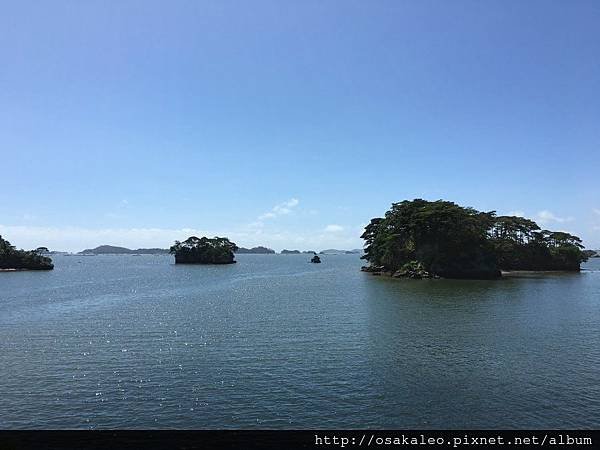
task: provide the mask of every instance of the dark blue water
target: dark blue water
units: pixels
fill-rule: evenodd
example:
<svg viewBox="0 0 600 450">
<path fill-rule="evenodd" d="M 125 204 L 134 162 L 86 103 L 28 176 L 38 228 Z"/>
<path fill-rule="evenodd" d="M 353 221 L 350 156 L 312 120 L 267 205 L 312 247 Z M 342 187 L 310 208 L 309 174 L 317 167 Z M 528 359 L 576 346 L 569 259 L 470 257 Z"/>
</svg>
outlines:
<svg viewBox="0 0 600 450">
<path fill-rule="evenodd" d="M 594 260 L 582 274 L 520 277 L 496 281 L 392 280 L 360 273 L 361 260 L 355 255 L 324 256 L 322 265 L 308 264 L 308 255 L 238 255 L 238 264 L 226 266 L 175 266 L 168 256 L 56 256 L 54 272 L 0 273 L 0 428 L 439 428 L 600 428 L 600 260 Z"/>
</svg>

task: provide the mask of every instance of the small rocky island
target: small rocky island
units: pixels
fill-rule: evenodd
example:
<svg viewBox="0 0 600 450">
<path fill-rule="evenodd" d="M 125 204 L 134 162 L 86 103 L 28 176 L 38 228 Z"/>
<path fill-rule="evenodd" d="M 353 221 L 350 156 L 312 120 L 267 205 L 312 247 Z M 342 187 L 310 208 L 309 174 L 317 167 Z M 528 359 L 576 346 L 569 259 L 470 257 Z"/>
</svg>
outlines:
<svg viewBox="0 0 600 450">
<path fill-rule="evenodd" d="M 236 262 L 234 259 L 234 253 L 237 249 L 236 244 L 232 242 L 227 238 L 216 237 L 211 239 L 206 237 L 200 238 L 193 236 L 182 242 L 176 241 L 174 245 L 170 247 L 170 253 L 175 255 L 175 264 L 231 264 Z"/>
<path fill-rule="evenodd" d="M 311 260 L 309 261 L 312 263 L 321 263 L 321 260 L 319 256 L 315 254 Z"/>
<path fill-rule="evenodd" d="M 0 236 L 0 271 L 34 270 L 52 270 L 54 266 L 51 258 L 42 255 L 42 253 L 47 253 L 48 250 L 44 247 L 40 247 L 36 250 L 32 251 L 18 250 L 7 241 Z"/>
<path fill-rule="evenodd" d="M 581 239 L 568 233 L 543 230 L 532 220 L 515 216 L 497 216 L 495 211 L 482 212 L 447 201 L 430 201 L 417 199 L 394 203 L 384 217 L 372 219 L 361 237 L 365 240 L 365 253 L 362 259 L 366 259 L 370 264 L 361 268 L 376 275 L 389 275 L 396 278 L 440 278 L 489 279 L 501 277 L 502 272 L 521 271 L 580 271 L 580 264 L 592 255 L 584 252 Z"/>
</svg>

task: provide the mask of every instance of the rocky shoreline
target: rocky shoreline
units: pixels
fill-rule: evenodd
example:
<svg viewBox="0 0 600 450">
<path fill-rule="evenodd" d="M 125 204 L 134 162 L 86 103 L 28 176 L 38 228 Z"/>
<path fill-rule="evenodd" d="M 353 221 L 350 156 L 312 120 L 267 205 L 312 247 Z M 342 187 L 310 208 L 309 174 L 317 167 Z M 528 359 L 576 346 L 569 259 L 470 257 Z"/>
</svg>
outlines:
<svg viewBox="0 0 600 450">
<path fill-rule="evenodd" d="M 393 272 L 387 270 L 382 266 L 362 266 L 361 271 L 370 273 L 375 276 L 387 276 L 393 278 L 420 279 L 440 279 L 440 276 L 432 274 L 424 269 L 423 265 L 418 262 L 414 261 L 404 265 L 402 268 Z"/>
<path fill-rule="evenodd" d="M 50 270 L 52 269 L 42 268 L 38 269 L 22 268 L 2 268 L 1 270 L 0 268 L 0 272 L 39 272 L 43 270 Z"/>
<path fill-rule="evenodd" d="M 374 276 L 381 276 L 393 278 L 416 279 L 439 279 L 444 278 L 426 271 L 421 264 L 412 262 L 406 265 L 401 269 L 393 272 L 385 269 L 383 266 L 362 266 L 361 271 L 369 273 Z M 512 271 L 501 271 L 501 277 L 511 278 L 512 277 L 524 277 L 540 275 L 553 275 L 570 274 L 574 273 L 573 271 L 559 270 L 516 270 Z"/>
</svg>

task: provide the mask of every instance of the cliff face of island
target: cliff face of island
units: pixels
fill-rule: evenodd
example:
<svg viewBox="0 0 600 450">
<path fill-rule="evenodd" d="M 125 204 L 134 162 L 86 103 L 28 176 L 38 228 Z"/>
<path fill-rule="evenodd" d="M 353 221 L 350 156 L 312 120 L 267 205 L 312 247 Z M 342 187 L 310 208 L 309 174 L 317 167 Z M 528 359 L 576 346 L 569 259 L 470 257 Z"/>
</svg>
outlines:
<svg viewBox="0 0 600 450">
<path fill-rule="evenodd" d="M 234 252 L 238 249 L 235 243 L 230 242 L 229 239 L 217 237 L 210 239 L 205 237 L 199 238 L 193 236 L 182 242 L 176 241 L 174 245 L 170 248 L 170 253 L 175 255 L 175 264 L 231 264 L 236 262 L 234 259 Z"/>
<path fill-rule="evenodd" d="M 364 258 L 371 264 L 362 269 L 377 274 L 388 273 L 396 277 L 424 278 L 429 277 L 488 279 L 501 277 L 501 270 L 559 271 L 579 271 L 581 262 L 587 259 L 579 238 L 568 233 L 543 230 L 533 221 L 521 217 L 509 216 L 496 216 L 495 212 L 480 212 L 472 208 L 465 208 L 451 202 L 439 200 L 433 202 L 419 199 L 394 203 L 384 217 L 372 219 L 362 236 L 366 243 Z"/>
<path fill-rule="evenodd" d="M 11 270 L 52 270 L 54 266 L 51 259 L 40 254 L 43 250 L 47 251 L 45 247 L 41 247 L 36 251 L 32 251 L 18 250 L 7 241 L 0 236 L 0 270 L 4 271 Z"/>
</svg>

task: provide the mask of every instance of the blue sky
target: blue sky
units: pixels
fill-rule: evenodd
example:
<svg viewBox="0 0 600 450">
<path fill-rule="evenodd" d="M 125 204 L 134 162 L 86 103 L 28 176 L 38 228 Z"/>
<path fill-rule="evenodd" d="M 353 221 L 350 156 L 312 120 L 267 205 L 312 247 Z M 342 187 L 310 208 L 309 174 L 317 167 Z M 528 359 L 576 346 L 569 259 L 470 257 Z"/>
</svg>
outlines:
<svg viewBox="0 0 600 450">
<path fill-rule="evenodd" d="M 0 233 L 20 247 L 46 246 L 73 251 L 102 244 L 164 247 L 191 234 L 227 235 L 240 245 L 307 249 L 361 247 L 361 228 L 373 217 L 382 215 L 393 202 L 417 197 L 450 200 L 479 209 L 524 215 L 549 228 L 580 234 L 588 247 L 600 248 L 600 4 L 596 1 L 551 2 L 547 1 L 251 1 L 55 1 L 3 2 L 0 17 L 0 150 L 4 167 L 0 180 Z"/>
</svg>

